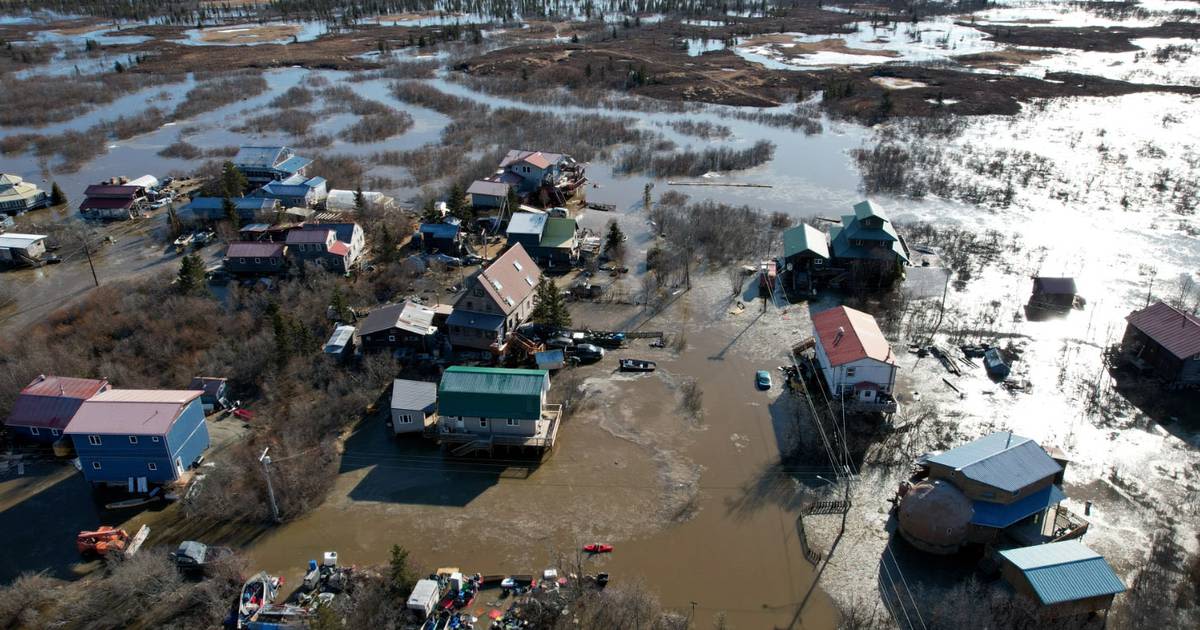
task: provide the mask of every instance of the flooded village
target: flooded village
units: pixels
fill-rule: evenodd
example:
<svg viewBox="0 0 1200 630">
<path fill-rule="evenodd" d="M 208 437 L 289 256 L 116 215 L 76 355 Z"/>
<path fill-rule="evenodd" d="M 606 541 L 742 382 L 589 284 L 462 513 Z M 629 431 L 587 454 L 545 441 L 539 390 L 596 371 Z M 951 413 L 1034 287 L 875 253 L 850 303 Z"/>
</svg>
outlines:
<svg viewBox="0 0 1200 630">
<path fill-rule="evenodd" d="M 599 3 L 0 1 L 0 519 L 12 543 L 0 562 L 0 625 L 15 628 L 1070 628 L 1195 627 L 1200 621 L 1200 419 L 1194 409 L 1200 374 L 1200 248 L 1196 241 L 1200 4 L 1190 0 L 929 2 Z"/>
</svg>

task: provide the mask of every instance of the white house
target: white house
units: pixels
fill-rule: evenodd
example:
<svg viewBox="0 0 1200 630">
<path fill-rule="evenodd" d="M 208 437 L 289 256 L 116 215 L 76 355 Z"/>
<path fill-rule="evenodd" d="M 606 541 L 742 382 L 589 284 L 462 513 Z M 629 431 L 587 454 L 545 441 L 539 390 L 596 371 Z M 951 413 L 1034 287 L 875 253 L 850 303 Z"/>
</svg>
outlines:
<svg viewBox="0 0 1200 630">
<path fill-rule="evenodd" d="M 872 315 L 842 305 L 813 315 L 816 356 L 825 380 L 832 394 L 843 396 L 853 395 L 857 402 L 871 404 L 890 400 L 895 383 L 897 369 L 896 358 Z"/>
<path fill-rule="evenodd" d="M 392 426 L 395 434 L 421 432 L 435 423 L 437 416 L 437 383 L 398 379 L 394 379 L 391 403 Z"/>
</svg>

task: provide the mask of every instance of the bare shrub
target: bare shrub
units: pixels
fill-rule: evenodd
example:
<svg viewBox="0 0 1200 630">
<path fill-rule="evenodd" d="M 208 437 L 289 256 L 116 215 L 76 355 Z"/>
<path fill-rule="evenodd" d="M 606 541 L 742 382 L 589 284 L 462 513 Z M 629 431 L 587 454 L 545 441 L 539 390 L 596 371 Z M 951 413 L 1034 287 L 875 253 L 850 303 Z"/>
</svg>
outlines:
<svg viewBox="0 0 1200 630">
<path fill-rule="evenodd" d="M 715 124 L 707 121 L 677 120 L 669 123 L 670 127 L 679 133 L 705 139 L 724 139 L 732 136 L 732 129 L 725 125 Z"/>
<path fill-rule="evenodd" d="M 269 104 L 270 107 L 283 109 L 288 108 L 302 107 L 306 105 L 311 104 L 314 98 L 312 91 L 306 87 L 302 86 L 293 86 L 281 94 L 275 97 Z"/>
<path fill-rule="evenodd" d="M 262 93 L 268 89 L 267 81 L 259 74 L 238 73 L 233 75 L 223 75 L 218 78 L 202 81 L 188 91 L 183 101 L 176 106 L 173 115 L 176 119 L 189 118 Z"/>
<path fill-rule="evenodd" d="M 315 121 L 315 117 L 312 113 L 298 109 L 288 108 L 272 112 L 249 118 L 234 130 L 240 133 L 263 133 L 273 131 L 280 131 L 296 136 L 303 136 L 308 134 L 310 127 Z"/>
<path fill-rule="evenodd" d="M 201 149 L 181 138 L 170 144 L 165 147 L 157 153 L 160 157 L 175 158 L 192 160 L 201 158 L 204 154 Z"/>
<path fill-rule="evenodd" d="M 387 111 L 364 116 L 341 132 L 341 137 L 353 143 L 367 143 L 383 140 L 403 133 L 412 127 L 414 123 L 412 118 L 408 113 L 390 109 Z"/>
<path fill-rule="evenodd" d="M 620 154 L 614 170 L 622 174 L 643 173 L 660 177 L 679 176 L 700 176 L 710 172 L 718 172 L 748 169 L 765 163 L 773 159 L 775 144 L 766 140 L 760 140 L 747 149 L 737 150 L 726 147 L 711 147 L 700 151 L 688 150 L 667 154 L 658 154 L 650 147 L 636 147 L 625 151 Z"/>
</svg>

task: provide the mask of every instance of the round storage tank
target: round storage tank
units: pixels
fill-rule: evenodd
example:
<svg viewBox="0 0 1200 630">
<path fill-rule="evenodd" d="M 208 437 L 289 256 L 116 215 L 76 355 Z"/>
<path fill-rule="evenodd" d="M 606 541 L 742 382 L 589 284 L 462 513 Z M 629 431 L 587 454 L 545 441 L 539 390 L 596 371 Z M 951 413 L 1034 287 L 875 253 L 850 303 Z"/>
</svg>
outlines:
<svg viewBox="0 0 1200 630">
<path fill-rule="evenodd" d="M 966 540 L 969 524 L 973 516 L 972 502 L 956 487 L 943 480 L 918 482 L 906 495 L 899 506 L 899 529 L 902 536 L 915 547 L 925 552 L 939 554 L 951 554 L 956 552 Z"/>
</svg>

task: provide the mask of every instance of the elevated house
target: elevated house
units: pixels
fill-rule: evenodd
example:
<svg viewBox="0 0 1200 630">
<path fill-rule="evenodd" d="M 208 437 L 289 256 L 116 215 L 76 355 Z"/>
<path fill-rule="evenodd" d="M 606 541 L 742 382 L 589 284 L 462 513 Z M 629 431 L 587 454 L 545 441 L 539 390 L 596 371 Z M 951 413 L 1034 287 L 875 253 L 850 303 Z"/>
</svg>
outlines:
<svg viewBox="0 0 1200 630">
<path fill-rule="evenodd" d="M 241 223 L 246 224 L 253 224 L 257 222 L 273 220 L 281 210 L 281 206 L 278 200 L 264 197 L 239 197 L 230 199 Z M 206 222 L 212 222 L 224 220 L 228 217 L 223 197 L 195 197 L 179 209 L 180 217 Z"/>
<path fill-rule="evenodd" d="M 1109 610 L 1115 597 L 1127 589 L 1104 558 L 1078 540 L 1069 540 L 1000 551 L 997 555 L 1002 575 L 1017 594 L 1033 604 L 1035 617 L 1046 619 L 1082 616 Z"/>
<path fill-rule="evenodd" d="M 437 383 L 402 379 L 394 379 L 391 398 L 391 413 L 392 427 L 395 434 L 420 433 L 435 427 L 437 419 Z"/>
<path fill-rule="evenodd" d="M 545 451 L 553 447 L 561 419 L 561 405 L 548 405 L 547 399 L 550 383 L 549 372 L 543 370 L 451 366 L 444 372 L 438 387 L 438 443 L 453 445 L 453 454 L 463 454 L 479 450 L 492 451 L 496 446 L 517 447 Z"/>
<path fill-rule="evenodd" d="M 9 433 L 15 437 L 44 444 L 50 444 L 57 441 L 84 401 L 111 388 L 106 379 L 88 379 L 40 375 L 23 389 L 15 401 L 5 424 Z"/>
<path fill-rule="evenodd" d="M 344 273 L 352 269 L 362 255 L 365 245 L 365 238 L 361 226 L 353 223 L 322 223 L 320 224 L 308 224 L 288 232 L 285 242 L 291 255 L 302 261 L 322 265 L 331 270 Z"/>
<path fill-rule="evenodd" d="M 85 401 L 65 429 L 65 434 L 71 437 L 86 480 L 94 484 L 121 485 L 144 493 L 150 484 L 168 484 L 179 480 L 200 458 L 211 442 L 200 398 L 204 392 L 189 390 L 134 390 L 110 389 Z"/>
<path fill-rule="evenodd" d="M 477 180 L 470 185 L 466 191 L 472 207 L 479 209 L 505 209 L 508 205 L 508 197 L 511 184 L 503 181 Z"/>
<path fill-rule="evenodd" d="M 20 176 L 13 174 L 0 174 L 0 214 L 20 214 L 32 210 L 48 206 L 50 202 L 50 195 L 35 185 L 24 181 Z"/>
<path fill-rule="evenodd" d="M 289 207 L 312 208 L 325 201 L 328 195 L 326 180 L 321 177 L 308 177 L 301 175 L 294 175 L 285 179 L 268 182 L 259 188 L 250 193 L 250 196 L 277 200 L 284 206 Z"/>
<path fill-rule="evenodd" d="M 1200 318 L 1160 301 L 1132 313 L 1126 317 L 1127 325 L 1121 344 L 1121 353 L 1124 359 L 1139 370 L 1162 380 L 1171 388 L 1193 387 L 1200 385 Z"/>
<path fill-rule="evenodd" d="M 829 269 L 830 255 L 826 234 L 807 224 L 801 224 L 787 230 L 783 234 L 784 269 L 793 290 L 810 291 L 814 289 L 814 274 Z"/>
<path fill-rule="evenodd" d="M 283 243 L 277 243 L 266 241 L 259 242 L 236 242 L 230 243 L 226 251 L 223 261 L 224 268 L 233 275 L 268 275 L 281 273 L 286 270 L 287 262 L 287 246 Z"/>
<path fill-rule="evenodd" d="M 40 265 L 45 254 L 47 235 L 42 235 L 7 232 L 0 234 L 0 267 L 15 267 Z"/>
<path fill-rule="evenodd" d="M 902 237 L 897 233 L 883 209 L 867 199 L 854 205 L 853 214 L 841 216 L 841 225 L 833 227 L 830 232 L 830 250 L 835 264 L 848 270 L 855 284 L 861 286 L 870 284 L 889 285 L 902 276 L 904 267 L 909 262 L 910 253 Z"/>
<path fill-rule="evenodd" d="M 1030 307 L 1051 311 L 1065 311 L 1082 306 L 1082 299 L 1078 294 L 1075 279 L 1068 277 L 1043 277 L 1039 276 L 1033 278 L 1033 285 L 1032 294 L 1028 303 Z"/>
<path fill-rule="evenodd" d="M 312 160 L 296 155 L 291 148 L 280 146 L 242 146 L 231 162 L 245 177 L 251 190 L 273 181 L 280 181 L 296 176 L 305 176 Z"/>
<path fill-rule="evenodd" d="M 510 334 L 528 317 L 534 306 L 534 289 L 542 274 L 521 244 L 517 243 L 485 268 L 478 271 L 466 280 L 466 290 L 456 302 L 447 322 L 450 342 L 455 346 L 487 350 L 501 355 L 506 348 Z"/>
<path fill-rule="evenodd" d="M 422 223 L 419 227 L 422 248 L 427 252 L 438 252 L 453 256 L 457 256 L 461 251 L 461 231 L 460 224 L 439 222 L 437 223 Z"/>
<path fill-rule="evenodd" d="M 421 350 L 430 350 L 434 345 L 434 340 L 437 330 L 433 323 L 435 313 L 431 308 L 409 301 L 403 303 L 384 306 L 373 310 L 359 326 L 359 337 L 364 350 L 375 351 L 405 348 Z"/>
<path fill-rule="evenodd" d="M 148 204 L 145 187 L 129 183 L 118 183 L 124 180 L 119 178 L 110 183 L 90 185 L 84 191 L 85 199 L 80 205 L 80 211 L 84 218 L 110 220 L 126 220 L 142 215 Z"/>
<path fill-rule="evenodd" d="M 1060 487 L 1064 477 L 1066 460 L 1054 458 L 1031 439 L 1006 432 L 997 432 L 947 451 L 918 460 L 926 477 L 907 491 L 899 505 L 899 532 L 911 545 L 928 553 L 951 554 L 968 544 L 997 544 L 1009 539 L 1023 546 L 1076 538 L 1086 533 L 1088 524 L 1058 505 L 1066 497 Z"/>
<path fill-rule="evenodd" d="M 198 376 L 192 378 L 187 389 L 201 392 L 200 400 L 202 409 L 206 414 L 210 414 L 219 408 L 226 408 L 230 406 L 226 397 L 228 390 L 228 379 L 221 377 L 212 377 Z"/>
<path fill-rule="evenodd" d="M 871 411 L 889 413 L 897 411 L 893 392 L 898 368 L 895 356 L 873 317 L 866 313 L 842 306 L 812 314 L 816 360 L 830 394 L 848 401 L 848 410 Z"/>
</svg>

